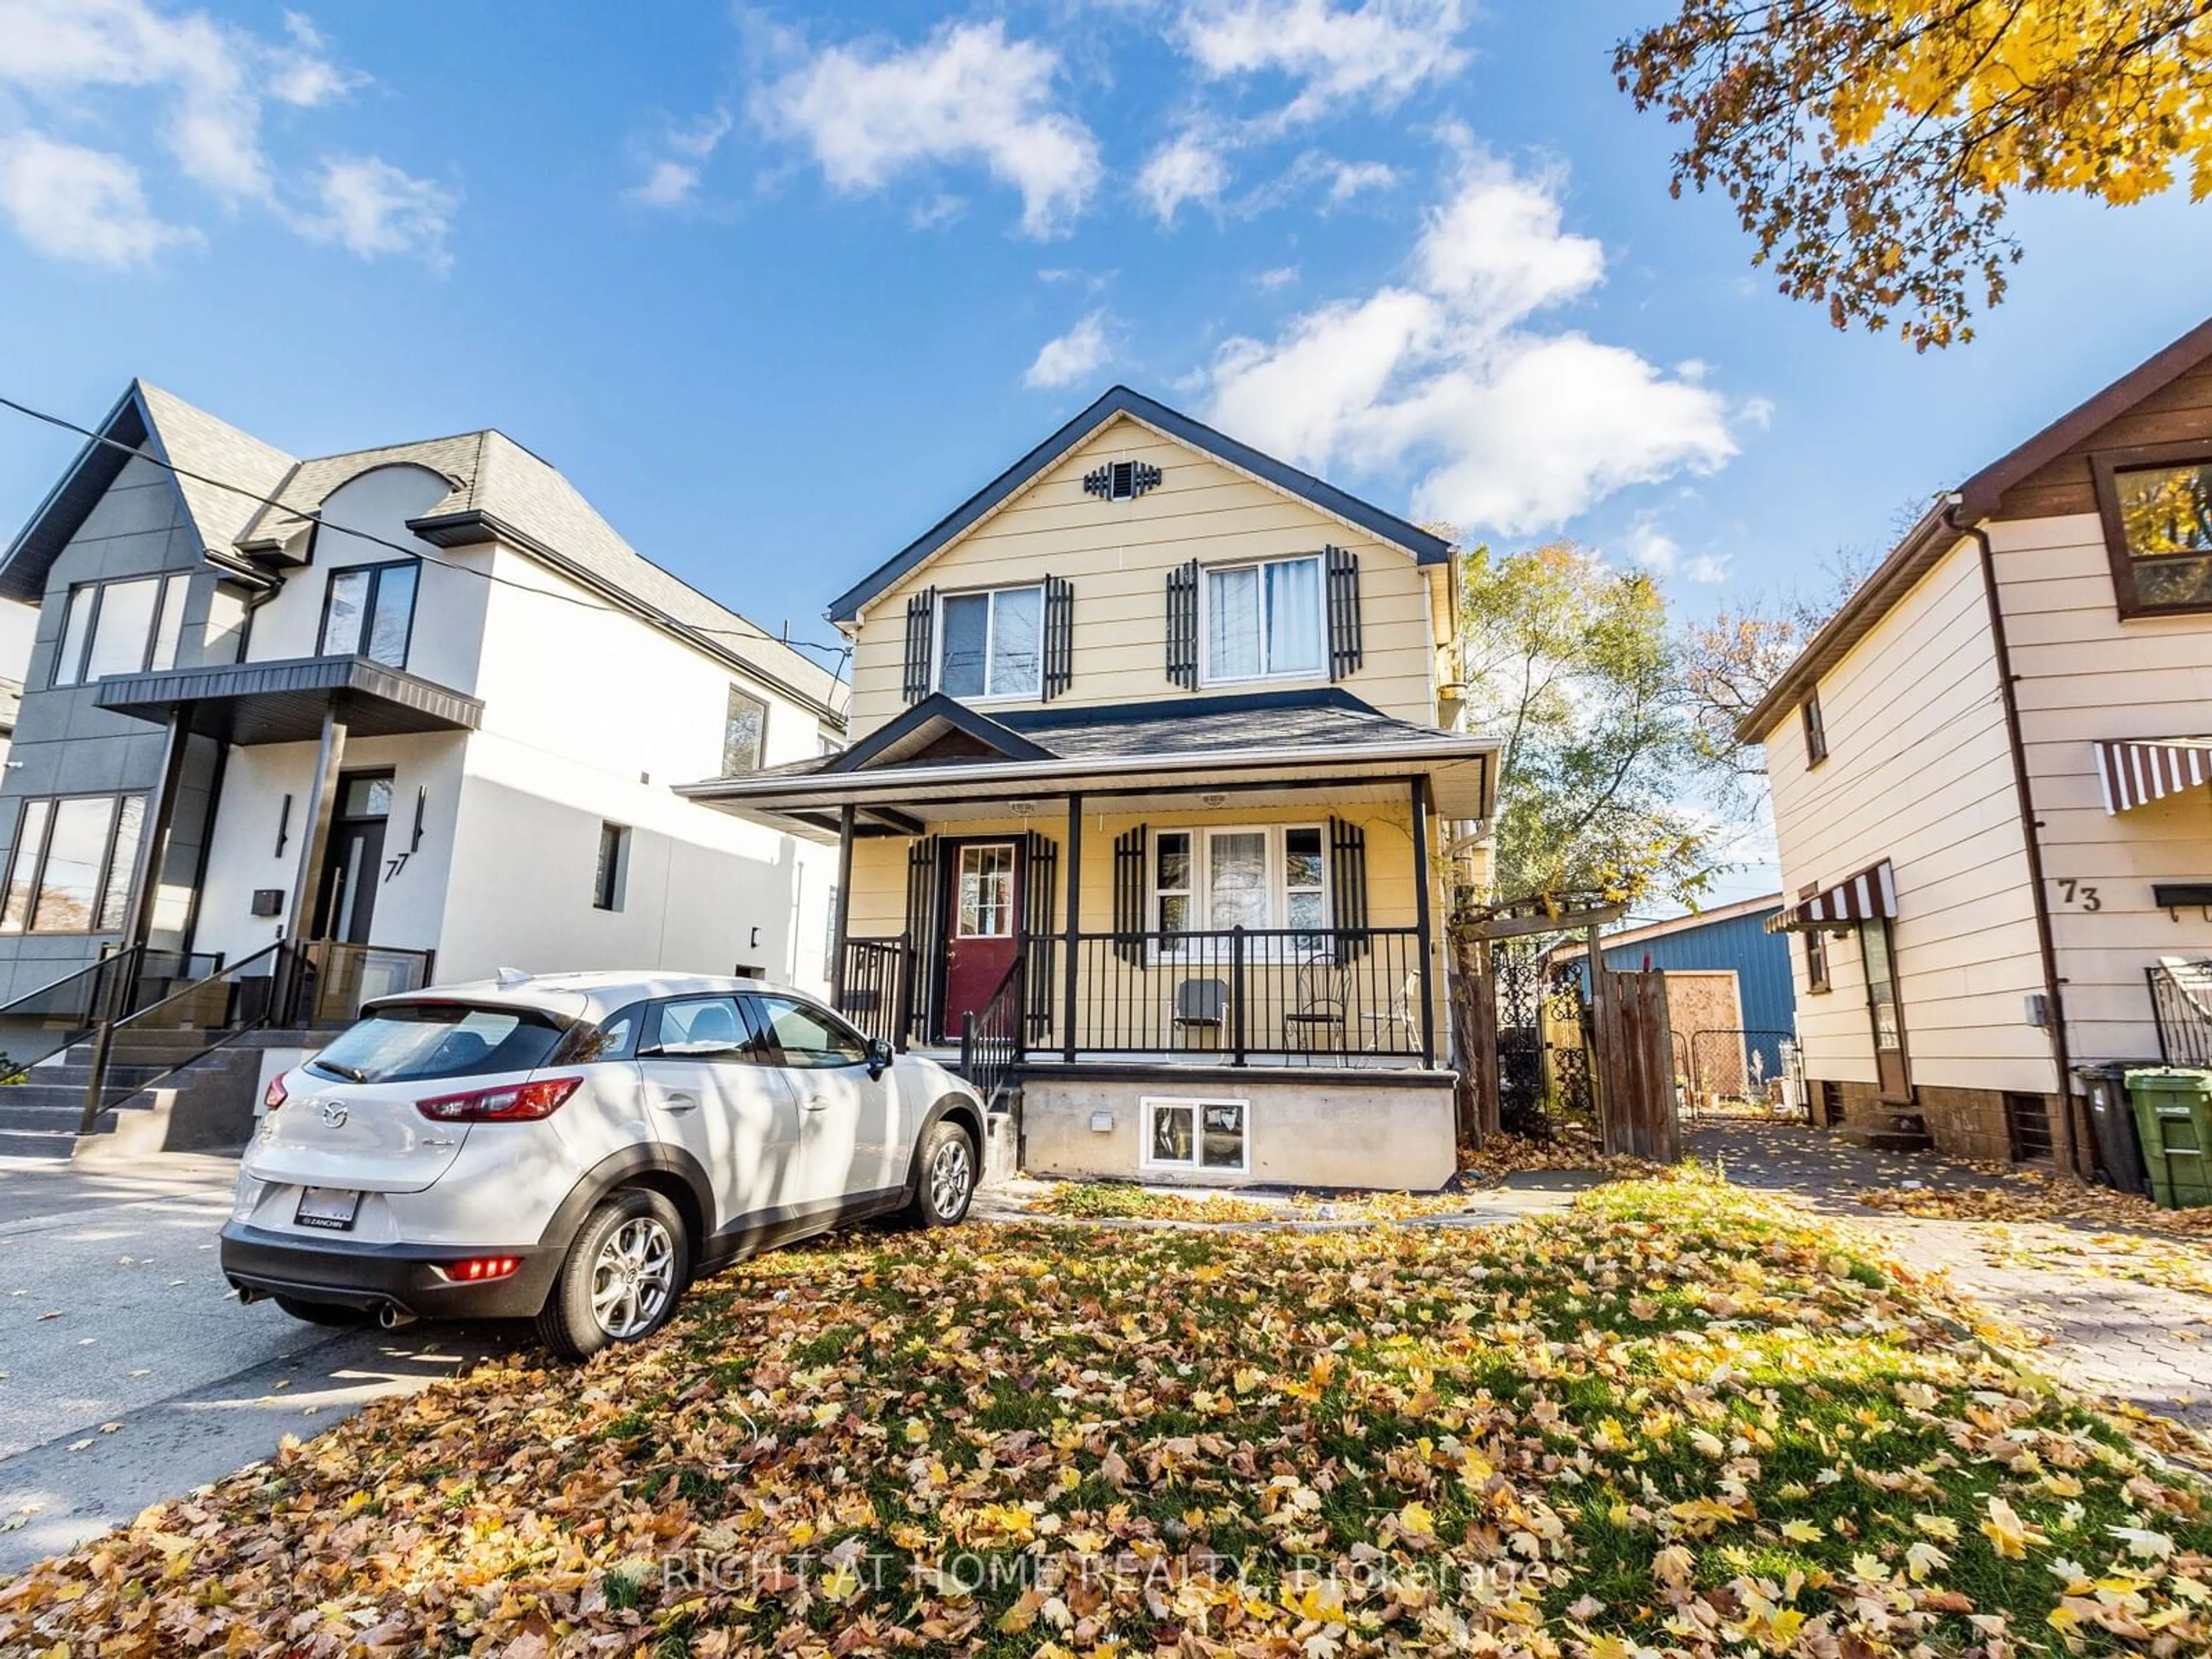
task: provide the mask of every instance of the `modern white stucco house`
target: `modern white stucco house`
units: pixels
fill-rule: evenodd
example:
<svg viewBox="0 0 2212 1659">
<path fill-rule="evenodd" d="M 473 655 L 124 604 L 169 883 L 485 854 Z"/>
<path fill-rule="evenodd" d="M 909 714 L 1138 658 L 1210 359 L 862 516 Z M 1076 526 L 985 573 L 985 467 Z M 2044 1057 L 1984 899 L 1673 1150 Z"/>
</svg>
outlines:
<svg viewBox="0 0 2212 1659">
<path fill-rule="evenodd" d="M 826 670 L 636 554 L 556 469 L 495 430 L 301 460 L 143 383 L 134 383 L 0 561 L 0 595 L 40 607 L 25 696 L 0 801 L 0 1001 L 22 995 L 128 944 L 234 963 L 283 939 L 325 944 L 322 981 L 359 994 L 417 977 L 615 966 L 763 975 L 823 984 L 836 862 L 830 854 L 678 798 L 672 782 L 818 755 L 842 738 L 843 688 Z"/>
</svg>

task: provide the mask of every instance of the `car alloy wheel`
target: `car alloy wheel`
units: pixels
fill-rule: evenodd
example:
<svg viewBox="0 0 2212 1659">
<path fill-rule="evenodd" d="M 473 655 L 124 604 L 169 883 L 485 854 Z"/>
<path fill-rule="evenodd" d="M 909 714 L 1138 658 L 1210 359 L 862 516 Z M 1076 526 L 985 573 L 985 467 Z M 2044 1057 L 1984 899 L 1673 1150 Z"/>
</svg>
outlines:
<svg viewBox="0 0 2212 1659">
<path fill-rule="evenodd" d="M 662 1313 L 675 1290 L 675 1242 L 661 1222 L 651 1214 L 631 1217 L 605 1239 L 593 1264 L 590 1301 L 596 1322 L 611 1339 L 625 1340 L 649 1329 Z"/>
<path fill-rule="evenodd" d="M 958 1216 L 964 1207 L 973 1180 L 972 1161 L 966 1136 L 956 1133 L 945 1139 L 933 1160 L 928 1176 L 932 1203 L 939 1215 L 950 1218 Z"/>
</svg>

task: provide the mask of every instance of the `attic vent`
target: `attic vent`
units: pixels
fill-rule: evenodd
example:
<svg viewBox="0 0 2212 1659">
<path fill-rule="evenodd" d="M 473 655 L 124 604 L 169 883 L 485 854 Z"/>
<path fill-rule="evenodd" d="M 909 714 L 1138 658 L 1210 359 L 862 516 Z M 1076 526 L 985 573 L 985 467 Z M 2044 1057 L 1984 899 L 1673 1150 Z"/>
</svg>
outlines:
<svg viewBox="0 0 2212 1659">
<path fill-rule="evenodd" d="M 1112 501 L 1131 501 L 1161 483 L 1161 468 L 1149 464 L 1120 460 L 1095 469 L 1085 475 L 1084 486 L 1086 494 Z"/>
</svg>

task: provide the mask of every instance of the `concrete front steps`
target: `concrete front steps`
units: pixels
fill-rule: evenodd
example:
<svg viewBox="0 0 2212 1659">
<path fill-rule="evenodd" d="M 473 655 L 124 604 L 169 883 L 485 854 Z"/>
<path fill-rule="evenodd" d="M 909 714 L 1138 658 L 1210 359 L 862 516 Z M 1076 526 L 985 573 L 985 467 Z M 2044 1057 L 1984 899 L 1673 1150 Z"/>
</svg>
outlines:
<svg viewBox="0 0 2212 1659">
<path fill-rule="evenodd" d="M 23 1084 L 0 1087 L 0 1156 L 57 1158 L 125 1157 L 155 1152 L 210 1151 L 240 1146 L 252 1136 L 263 1054 L 270 1048 L 314 1048 L 329 1033 L 257 1030 L 232 1036 L 222 1047 L 210 1048 L 218 1034 L 173 1028 L 118 1033 L 113 1043 L 100 1112 L 91 1136 L 78 1133 L 92 1060 L 90 1042 L 76 1044 L 48 1064 L 34 1066 Z"/>
<path fill-rule="evenodd" d="M 1871 1150 L 1894 1152 L 1912 1152 L 1931 1151 L 1935 1144 L 1922 1115 L 1915 1110 L 1877 1105 L 1862 1114 L 1855 1111 L 1838 1131 L 1845 1140 Z"/>
</svg>

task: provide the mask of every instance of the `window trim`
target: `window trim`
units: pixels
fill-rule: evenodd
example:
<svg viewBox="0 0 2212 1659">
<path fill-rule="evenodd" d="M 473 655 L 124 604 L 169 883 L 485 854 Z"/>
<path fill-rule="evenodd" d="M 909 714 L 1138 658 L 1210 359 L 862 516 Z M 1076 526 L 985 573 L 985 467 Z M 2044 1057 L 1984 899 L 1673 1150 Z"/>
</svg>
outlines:
<svg viewBox="0 0 2212 1659">
<path fill-rule="evenodd" d="M 192 572 L 158 570 L 133 575 L 98 578 L 70 585 L 64 600 L 61 633 L 57 638 L 46 689 L 73 689 L 96 683 L 85 678 L 96 644 L 107 588 L 137 583 L 152 583 L 156 591 L 137 668 L 118 671 L 122 674 L 163 672 L 174 667 L 183 647 L 183 614 L 189 605 Z M 62 657 L 68 642 L 70 614 L 80 594 L 89 594 L 89 610 L 76 664 L 65 666 Z M 173 593 L 176 625 L 167 663 L 157 661 L 165 629 L 170 618 Z"/>
<path fill-rule="evenodd" d="M 1814 686 L 1799 707 L 1801 723 L 1806 749 L 1808 770 L 1818 766 L 1828 758 L 1830 751 L 1818 687 Z"/>
<path fill-rule="evenodd" d="M 1147 837 L 1147 934 L 1164 935 L 1159 902 L 1163 896 L 1186 896 L 1194 916 L 1202 902 L 1210 907 L 1204 924 L 1186 927 L 1186 934 L 1211 934 L 1231 931 L 1213 925 L 1210 915 L 1211 840 L 1216 835 L 1260 834 L 1266 839 L 1265 862 L 1269 919 L 1260 933 L 1304 932 L 1289 919 L 1290 887 L 1285 843 L 1289 832 L 1308 830 L 1320 836 L 1322 864 L 1320 885 L 1325 920 L 1314 932 L 1323 935 L 1335 929 L 1336 896 L 1327 822 L 1287 820 L 1273 823 L 1153 825 Z M 1159 884 L 1161 843 L 1164 837 L 1179 834 L 1192 836 L 1188 886 L 1164 890 Z M 1171 958 L 1182 953 L 1155 936 L 1152 950 Z"/>
<path fill-rule="evenodd" d="M 1823 929 L 1807 929 L 1802 935 L 1804 942 L 1808 994 L 1824 994 L 1832 991 L 1832 973 L 1828 957 L 1828 939 Z"/>
<path fill-rule="evenodd" d="M 149 829 L 144 815 L 149 798 L 144 790 L 71 792 L 21 797 L 5 867 L 0 869 L 0 937 L 99 937 L 119 935 L 127 930 L 137 854 L 143 848 Z M 63 801 L 93 799 L 109 802 L 109 812 L 94 882 L 87 928 L 40 927 L 35 923 L 58 809 Z M 122 817 L 122 804 L 130 799 L 141 801 L 139 838 L 132 851 L 132 867 L 126 874 L 123 895 L 124 919 L 116 927 L 103 927 L 98 924 L 116 872 L 117 839 Z M 33 805 L 41 804 L 47 807 L 27 888 L 28 896 L 22 924 L 12 927 L 5 922 L 5 903 L 22 851 L 23 826 Z"/>
<path fill-rule="evenodd" d="M 380 665 L 404 672 L 411 658 L 412 632 L 422 595 L 421 560 L 409 557 L 368 563 L 351 564 L 329 568 L 323 589 L 321 611 L 317 628 L 317 656 L 346 656 L 377 662 Z M 366 650 L 373 628 L 384 573 L 404 566 L 415 571 L 415 593 L 409 608 L 406 630 L 398 663 L 386 663 L 368 656 Z M 361 614 L 361 632 L 352 652 L 333 652 L 323 648 L 327 638 L 335 583 L 339 577 L 357 573 L 368 573 L 370 585 Z"/>
<path fill-rule="evenodd" d="M 1139 1097 L 1139 1169 L 1184 1172 L 1194 1175 L 1249 1175 L 1251 1170 L 1254 1120 L 1251 1101 L 1249 1097 L 1147 1095 Z M 1239 1144 L 1239 1161 L 1234 1165 L 1205 1163 L 1203 1112 L 1207 1106 L 1235 1106 L 1243 1112 Z M 1188 1161 L 1157 1158 L 1153 1155 L 1155 1113 L 1161 1108 L 1188 1108 L 1194 1113 L 1192 1156 Z"/>
<path fill-rule="evenodd" d="M 1042 579 L 1035 581 L 1010 583 L 940 592 L 936 596 L 933 618 L 932 690 L 956 698 L 967 705 L 1002 704 L 1042 701 L 1044 683 L 1046 598 Z M 1037 595 L 1038 621 L 1036 681 L 1027 690 L 996 691 L 989 690 L 994 648 L 998 600 L 1002 594 L 1029 592 Z M 944 659 L 949 635 L 945 611 L 951 600 L 979 597 L 988 599 L 983 655 L 984 691 L 972 694 L 953 693 L 945 688 Z"/>
<path fill-rule="evenodd" d="M 1291 683 L 1329 678 L 1329 641 L 1327 553 L 1323 550 L 1263 558 L 1234 560 L 1200 567 L 1197 618 L 1200 686 Z M 1311 669 L 1277 670 L 1268 666 L 1254 674 L 1221 674 L 1213 671 L 1211 620 L 1213 577 L 1246 569 L 1261 570 L 1262 606 L 1259 630 L 1260 653 L 1264 660 L 1268 649 L 1264 605 L 1267 568 L 1302 562 L 1312 564 L 1316 569 L 1316 636 L 1320 647 L 1317 662 Z"/>
<path fill-rule="evenodd" d="M 2118 502 L 2117 474 L 2138 468 L 2196 462 L 2212 465 L 2212 442 L 2198 440 L 2129 447 L 2091 453 L 2088 456 L 2097 506 L 2114 585 L 2117 610 L 2121 620 L 2212 612 L 2212 602 L 2180 605 L 2144 605 L 2137 599 L 2134 577 L 2140 561 L 2129 552 Z M 2180 557 L 2201 557 L 2212 563 L 2212 553 Z"/>
<path fill-rule="evenodd" d="M 722 776 L 736 776 L 762 769 L 766 764 L 770 705 L 768 698 L 734 681 L 727 683 L 721 753 Z M 733 771 L 730 767 L 729 726 L 732 705 L 740 698 L 757 707 L 759 717 L 752 766 Z"/>
</svg>

